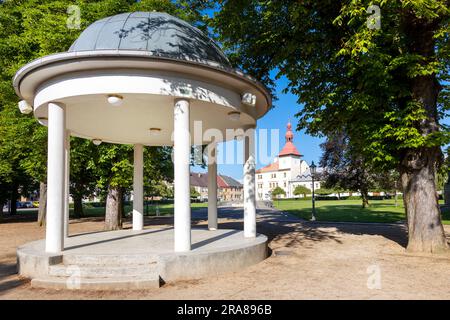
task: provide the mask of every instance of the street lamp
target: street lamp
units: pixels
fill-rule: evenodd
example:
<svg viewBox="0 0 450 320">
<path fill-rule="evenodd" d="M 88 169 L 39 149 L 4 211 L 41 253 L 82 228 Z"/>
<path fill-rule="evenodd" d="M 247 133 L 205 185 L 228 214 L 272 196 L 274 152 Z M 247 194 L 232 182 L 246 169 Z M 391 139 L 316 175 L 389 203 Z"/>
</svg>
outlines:
<svg viewBox="0 0 450 320">
<path fill-rule="evenodd" d="M 314 181 L 316 170 L 316 166 L 312 160 L 311 166 L 310 164 L 310 169 L 312 181 L 312 214 L 311 221 L 315 221 L 316 220 L 315 213 L 316 215 L 315 208 L 315 194 L 314 189 L 315 191 L 314 185 L 315 181 Z"/>
</svg>

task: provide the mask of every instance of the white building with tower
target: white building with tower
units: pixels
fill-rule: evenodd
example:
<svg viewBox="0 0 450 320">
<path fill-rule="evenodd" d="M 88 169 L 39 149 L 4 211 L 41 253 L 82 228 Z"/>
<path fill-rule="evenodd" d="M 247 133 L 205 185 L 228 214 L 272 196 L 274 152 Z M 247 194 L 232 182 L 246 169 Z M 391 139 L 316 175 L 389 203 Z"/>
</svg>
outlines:
<svg viewBox="0 0 450 320">
<path fill-rule="evenodd" d="M 308 163 L 302 159 L 303 155 L 297 149 L 293 142 L 293 135 L 291 123 L 288 121 L 285 137 L 286 143 L 272 163 L 256 171 L 256 196 L 258 200 L 267 200 L 271 199 L 271 191 L 277 187 L 282 188 L 286 193 L 286 195 L 280 197 L 287 198 L 293 198 L 296 185 L 302 185 L 312 190 L 312 179 Z M 315 181 L 314 189 L 319 189 L 321 185 L 321 181 Z"/>
</svg>

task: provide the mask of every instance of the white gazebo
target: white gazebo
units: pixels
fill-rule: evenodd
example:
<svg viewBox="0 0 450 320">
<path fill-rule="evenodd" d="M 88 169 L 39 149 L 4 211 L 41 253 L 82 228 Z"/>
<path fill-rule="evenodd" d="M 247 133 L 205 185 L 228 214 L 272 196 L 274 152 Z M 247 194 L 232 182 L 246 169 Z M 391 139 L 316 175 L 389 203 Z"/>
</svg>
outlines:
<svg viewBox="0 0 450 320">
<path fill-rule="evenodd" d="M 20 247 L 18 251 L 20 273 L 35 279 L 35 285 L 59 283 L 53 278 L 67 276 L 67 266 L 76 260 L 83 280 L 83 273 L 95 275 L 91 266 L 82 264 L 89 253 L 99 259 L 107 253 L 121 256 L 113 262 L 125 260 L 118 268 L 139 259 L 136 252 L 156 256 L 160 276 L 167 280 L 202 276 L 211 273 L 221 262 L 210 258 L 201 260 L 210 264 L 205 272 L 185 270 L 191 265 L 180 263 L 188 257 L 196 259 L 209 252 L 221 253 L 216 257 L 223 262 L 224 250 L 236 255 L 243 249 L 249 257 L 246 262 L 235 262 L 236 268 L 259 261 L 265 257 L 266 236 L 256 234 L 255 175 L 253 131 L 257 120 L 267 112 L 271 104 L 271 96 L 267 89 L 254 79 L 231 67 L 227 59 L 214 42 L 188 23 L 164 13 L 148 12 L 134 12 L 116 15 L 94 22 L 84 31 L 67 52 L 47 56 L 33 61 L 19 70 L 14 78 L 14 88 L 22 100 L 18 105 L 23 113 L 32 112 L 40 123 L 48 126 L 48 175 L 46 240 Z M 133 211 L 133 230 L 100 233 L 94 236 L 68 237 L 69 164 L 70 136 L 92 139 L 95 144 L 102 143 L 134 144 Z M 174 146 L 174 229 L 159 233 L 168 237 L 164 245 L 152 234 L 143 230 L 143 146 Z M 244 231 L 227 236 L 226 230 L 217 230 L 216 164 L 213 160 L 217 142 L 235 138 L 226 132 L 230 129 L 244 129 Z M 191 145 L 208 145 L 209 154 L 208 169 L 209 175 L 208 230 L 199 230 L 197 238 L 191 227 L 190 194 L 189 175 Z M 123 246 L 112 252 L 96 243 L 102 238 Z M 149 242 L 135 243 L 136 237 L 128 239 L 129 235 L 147 237 Z M 97 287 L 88 281 L 82 282 L 88 287 Z M 145 246 L 141 252 L 132 246 Z M 134 277 L 135 287 L 146 286 L 138 283 Z M 194 246 L 199 240 L 204 246 Z M 198 260 L 192 260 L 193 265 L 198 265 Z M 228 264 L 228 271 L 234 267 Z"/>
</svg>

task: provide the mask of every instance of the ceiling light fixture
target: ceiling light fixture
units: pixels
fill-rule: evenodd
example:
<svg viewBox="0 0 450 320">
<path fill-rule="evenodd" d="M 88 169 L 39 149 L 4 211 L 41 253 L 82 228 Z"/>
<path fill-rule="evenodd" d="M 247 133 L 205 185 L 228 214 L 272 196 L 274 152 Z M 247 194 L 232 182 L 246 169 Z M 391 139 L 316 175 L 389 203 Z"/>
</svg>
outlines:
<svg viewBox="0 0 450 320">
<path fill-rule="evenodd" d="M 103 142 L 102 141 L 101 139 L 93 139 L 92 141 L 94 145 L 98 146 L 99 145 Z"/>
<path fill-rule="evenodd" d="M 123 96 L 116 94 L 111 94 L 110 96 L 109 94 L 107 99 L 109 104 L 113 105 L 114 106 L 121 106 L 123 102 Z"/>
<path fill-rule="evenodd" d="M 25 100 L 21 100 L 18 104 L 19 109 L 22 114 L 28 114 L 32 112 L 33 111 L 33 107 L 27 102 Z"/>
<path fill-rule="evenodd" d="M 240 112 L 236 111 L 233 111 L 228 113 L 228 116 L 231 121 L 239 121 L 240 117 Z"/>
<path fill-rule="evenodd" d="M 160 134 L 161 132 L 161 128 L 150 128 L 149 130 L 151 135 L 155 136 Z"/>
</svg>

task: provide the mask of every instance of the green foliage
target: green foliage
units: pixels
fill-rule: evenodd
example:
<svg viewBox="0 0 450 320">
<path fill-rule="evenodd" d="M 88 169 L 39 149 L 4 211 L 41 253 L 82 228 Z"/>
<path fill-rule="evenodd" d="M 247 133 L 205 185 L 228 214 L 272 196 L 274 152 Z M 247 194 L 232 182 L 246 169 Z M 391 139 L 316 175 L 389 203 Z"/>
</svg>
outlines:
<svg viewBox="0 0 450 320">
<path fill-rule="evenodd" d="M 190 190 L 190 197 L 192 198 L 196 198 L 200 197 L 200 193 L 193 187 L 191 187 Z"/>
<path fill-rule="evenodd" d="M 286 195 L 286 194 L 285 190 L 278 186 L 276 187 L 271 191 L 271 195 L 274 197 L 278 198 L 281 195 Z"/>
<path fill-rule="evenodd" d="M 447 148 L 447 152 L 446 153 L 447 155 L 442 164 L 440 168 L 439 167 L 436 173 L 436 186 L 437 190 L 444 190 L 444 188 L 445 184 L 449 182 L 448 179 L 450 175 L 450 159 L 449 154 L 450 148 Z"/>
<path fill-rule="evenodd" d="M 298 103 L 303 107 L 297 115 L 299 119 L 298 129 L 306 129 L 307 133 L 320 136 L 346 132 L 354 148 L 375 166 L 389 169 L 397 168 L 406 150 L 438 147 L 450 142 L 449 129 L 438 122 L 449 113 L 449 82 L 450 40 L 448 36 L 450 11 L 448 1 L 442 0 L 400 0 L 384 1 L 353 0 L 341 1 L 329 0 L 285 1 L 257 0 L 231 1 L 222 0 L 217 6 L 218 10 L 211 24 L 234 64 L 272 87 L 276 77 L 288 78 L 288 86 L 284 89 L 298 96 Z M 369 29 L 366 24 L 370 15 L 366 9 L 372 4 L 381 7 L 381 29 Z M 429 90 L 439 93 L 437 103 L 425 98 L 427 90 L 421 90 L 420 80 Z M 207 1 L 213 7 L 215 1 Z M 205 1 L 191 1 L 197 3 Z"/>
<path fill-rule="evenodd" d="M 108 16 L 131 11 L 160 11 L 169 13 L 194 23 L 205 31 L 205 19 L 200 12 L 204 6 L 192 6 L 185 1 L 149 0 L 136 1 L 132 0 L 10 0 L 0 3 L 0 187 L 0 205 L 10 194 L 12 189 L 18 189 L 25 193 L 39 181 L 46 181 L 47 147 L 47 128 L 39 124 L 32 115 L 21 115 L 16 107 L 19 100 L 12 87 L 11 79 L 19 68 L 35 59 L 54 53 L 66 51 L 88 25 L 95 21 Z M 103 144 L 97 147 L 89 141 L 73 138 L 71 152 L 71 193 L 86 196 L 99 188 L 104 190 L 108 184 L 127 188 L 131 186 L 132 168 L 132 146 Z M 172 165 L 169 148 L 156 148 L 145 148 L 145 191 L 150 194 L 171 194 L 161 184 L 162 179 L 172 181 Z M 68 5 L 79 5 L 81 16 L 80 29 L 67 28 Z"/>
<path fill-rule="evenodd" d="M 318 195 L 328 195 L 332 194 L 336 192 L 334 189 L 325 188 L 321 188 L 316 190 L 315 189 L 315 193 Z"/>
<path fill-rule="evenodd" d="M 302 185 L 297 185 L 299 186 L 296 186 L 293 192 L 293 194 L 297 196 L 302 195 L 305 197 L 307 194 L 311 194 L 311 190 L 308 188 Z"/>
</svg>

